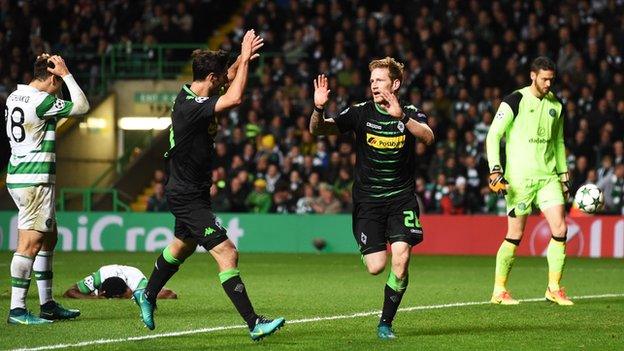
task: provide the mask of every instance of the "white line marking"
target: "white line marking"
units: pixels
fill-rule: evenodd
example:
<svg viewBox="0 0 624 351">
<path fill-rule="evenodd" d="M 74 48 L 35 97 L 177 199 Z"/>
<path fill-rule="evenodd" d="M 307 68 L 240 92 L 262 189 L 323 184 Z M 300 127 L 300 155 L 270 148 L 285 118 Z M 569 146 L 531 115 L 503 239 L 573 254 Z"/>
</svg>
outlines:
<svg viewBox="0 0 624 351">
<path fill-rule="evenodd" d="M 31 351 L 61 349 L 64 348 L 117 343 L 146 340 L 160 338 L 181 336 L 194 334 L 205 333 L 235 329 L 242 329 L 248 326 L 242 325 L 234 325 L 197 329 L 148 335 L 113 339 L 101 339 L 86 341 L 70 344 L 58 344 L 27 348 L 13 349 L 13 351 Z M 375 311 L 364 312 L 342 315 L 305 318 L 303 319 L 287 320 L 287 324 L 296 324 L 334 320 L 349 319 L 376 315 L 380 315 L 381 311 L 377 310 Z M 490 304 L 490 301 L 478 301 L 476 302 L 463 302 L 434 305 L 429 305 L 400 308 L 399 311 L 404 312 L 408 312 L 422 310 L 441 309 L 448 308 Z M 588 295 L 571 297 L 571 299 L 579 300 L 586 299 L 595 299 L 617 297 L 624 297 L 624 293 L 614 293 L 610 294 Z M 521 302 L 533 302 L 544 301 L 543 297 L 539 298 L 520 299 Z"/>
</svg>

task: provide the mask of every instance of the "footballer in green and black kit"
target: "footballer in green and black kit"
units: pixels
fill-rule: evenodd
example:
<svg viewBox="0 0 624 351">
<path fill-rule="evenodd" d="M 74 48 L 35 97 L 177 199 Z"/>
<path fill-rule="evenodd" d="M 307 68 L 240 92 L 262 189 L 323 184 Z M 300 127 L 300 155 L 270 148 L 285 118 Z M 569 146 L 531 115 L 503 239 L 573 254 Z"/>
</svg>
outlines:
<svg viewBox="0 0 624 351">
<path fill-rule="evenodd" d="M 391 116 L 382 108 L 371 100 L 347 108 L 333 119 L 341 133 L 353 131 L 355 135 L 356 163 L 354 175 L 353 198 L 354 205 L 353 216 L 353 233 L 363 255 L 386 250 L 386 244 L 402 241 L 414 246 L 423 241 L 423 231 L 419 219 L 419 210 L 415 192 L 416 138 L 406 127 L 403 121 Z M 406 121 L 408 117 L 420 123 L 427 123 L 427 115 L 413 105 L 402 105 Z"/>
<path fill-rule="evenodd" d="M 183 240 L 192 238 L 200 245 L 209 250 L 227 239 L 226 231 L 221 225 L 212 211 L 209 191 L 212 184 L 212 164 L 214 149 L 214 140 L 217 130 L 217 122 L 215 114 L 215 106 L 220 95 L 208 97 L 199 97 L 190 89 L 188 85 L 184 85 L 175 100 L 172 113 L 172 122 L 170 132 L 170 150 L 165 154 L 167 179 L 165 185 L 167 202 L 171 211 L 175 217 L 175 236 Z"/>
</svg>

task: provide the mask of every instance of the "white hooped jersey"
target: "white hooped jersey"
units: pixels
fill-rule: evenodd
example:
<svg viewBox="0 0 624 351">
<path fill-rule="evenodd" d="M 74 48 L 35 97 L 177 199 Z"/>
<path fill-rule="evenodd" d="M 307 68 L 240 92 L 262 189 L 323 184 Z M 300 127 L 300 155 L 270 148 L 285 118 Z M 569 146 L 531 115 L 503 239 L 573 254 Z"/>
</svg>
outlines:
<svg viewBox="0 0 624 351">
<path fill-rule="evenodd" d="M 55 144 L 55 131 L 57 119 L 69 115 L 73 106 L 73 102 L 63 100 L 27 85 L 20 84 L 15 91 L 8 96 L 5 109 L 6 129 L 11 148 L 11 155 L 7 169 L 7 176 L 6 183 L 8 188 L 17 188 L 31 186 L 39 184 L 55 184 L 56 163 Z"/>
<path fill-rule="evenodd" d="M 132 266 L 118 265 L 107 265 L 101 267 L 95 272 L 81 280 L 77 284 L 79 291 L 84 294 L 94 293 L 98 295 L 103 282 L 107 279 L 113 277 L 118 277 L 124 280 L 129 288 L 134 292 L 142 282 L 146 282 L 146 278 L 140 270 Z"/>
</svg>

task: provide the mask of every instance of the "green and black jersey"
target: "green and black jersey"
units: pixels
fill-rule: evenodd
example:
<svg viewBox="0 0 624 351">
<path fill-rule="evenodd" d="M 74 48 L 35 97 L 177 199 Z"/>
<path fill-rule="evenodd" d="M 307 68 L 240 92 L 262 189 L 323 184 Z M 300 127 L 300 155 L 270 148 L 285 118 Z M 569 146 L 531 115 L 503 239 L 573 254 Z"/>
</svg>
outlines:
<svg viewBox="0 0 624 351">
<path fill-rule="evenodd" d="M 170 149 L 165 155 L 167 166 L 167 179 L 166 190 L 168 194 L 181 194 L 204 193 L 210 189 L 212 177 L 212 166 L 214 150 L 214 140 L 217 130 L 217 123 L 214 109 L 219 96 L 199 97 L 192 91 L 188 85 L 184 85 L 174 103 L 171 120 L 170 137 Z"/>
<path fill-rule="evenodd" d="M 371 101 L 367 101 L 353 106 L 344 110 L 334 119 L 341 133 L 353 131 L 355 135 L 356 161 L 354 180 L 353 197 L 354 203 L 369 202 L 383 202 L 413 196 L 415 185 L 415 164 L 416 160 L 415 149 L 416 139 L 409 131 L 401 121 L 389 115 L 383 108 Z M 412 105 L 403 106 L 404 113 L 409 117 L 420 123 L 427 123 L 427 117 L 422 111 Z"/>
</svg>

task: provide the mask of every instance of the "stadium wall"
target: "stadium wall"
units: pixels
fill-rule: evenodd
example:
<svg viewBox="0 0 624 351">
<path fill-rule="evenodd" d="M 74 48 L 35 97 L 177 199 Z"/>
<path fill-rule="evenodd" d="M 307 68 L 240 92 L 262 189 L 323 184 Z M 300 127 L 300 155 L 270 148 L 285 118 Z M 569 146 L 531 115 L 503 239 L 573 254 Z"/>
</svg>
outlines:
<svg viewBox="0 0 624 351">
<path fill-rule="evenodd" d="M 88 187 L 115 162 L 117 150 L 115 131 L 115 97 L 111 95 L 81 119 L 79 128 L 74 128 L 57 141 L 57 159 L 58 163 L 56 180 L 57 189 L 68 187 Z M 112 175 L 103 180 L 103 184 L 109 184 Z"/>
<path fill-rule="evenodd" d="M 357 247 L 351 233 L 351 215 L 268 215 L 246 214 L 223 214 L 219 217 L 228 229 L 228 234 L 241 252 L 277 252 L 308 253 L 317 252 L 313 244 L 314 239 L 321 238 L 327 243 L 322 252 L 337 253 L 357 253 Z M 107 251 L 150 252 L 162 250 L 173 237 L 174 218 L 168 213 L 145 213 L 63 212 L 57 214 L 59 225 L 59 242 L 57 250 L 66 251 Z M 425 234 L 425 241 L 413 250 L 418 254 L 478 255 L 495 255 L 506 230 L 506 218 L 493 216 L 453 216 L 429 215 L 422 218 Z M 567 218 L 569 228 L 567 252 L 569 256 L 624 258 L 624 217 L 595 216 L 597 217 Z M 528 219 L 525 237 L 517 251 L 520 256 L 544 256 L 551 233 L 544 218 L 535 216 Z M 17 239 L 17 214 L 13 212 L 0 212 L 0 250 L 15 250 Z"/>
</svg>

